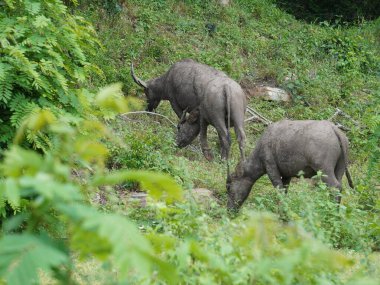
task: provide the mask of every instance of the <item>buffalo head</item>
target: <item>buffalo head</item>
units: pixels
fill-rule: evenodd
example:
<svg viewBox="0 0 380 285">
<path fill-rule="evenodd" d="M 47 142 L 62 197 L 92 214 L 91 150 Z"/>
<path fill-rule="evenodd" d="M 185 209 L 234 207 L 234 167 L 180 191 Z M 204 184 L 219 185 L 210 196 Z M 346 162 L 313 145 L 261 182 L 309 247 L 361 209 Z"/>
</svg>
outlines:
<svg viewBox="0 0 380 285">
<path fill-rule="evenodd" d="M 147 98 L 147 102 L 148 104 L 146 110 L 147 111 L 151 112 L 155 110 L 159 104 L 161 100 L 155 93 L 150 86 L 150 81 L 146 82 L 137 77 L 134 72 L 133 64 L 131 61 L 131 75 L 135 83 L 139 85 L 140 87 L 144 88 L 144 92 Z"/>
<path fill-rule="evenodd" d="M 196 108 L 187 115 L 187 113 L 188 109 L 185 109 L 177 127 L 177 129 L 176 142 L 178 147 L 182 148 L 190 144 L 198 135 L 200 131 L 200 122 L 199 118 L 200 116 L 200 112 L 199 108 Z"/>
<path fill-rule="evenodd" d="M 232 212 L 236 212 L 244 202 L 248 195 L 252 186 L 252 179 L 249 177 L 245 177 L 243 173 L 243 164 L 242 160 L 237 166 L 234 173 L 227 175 L 226 187 L 228 196 L 227 208 Z"/>
</svg>

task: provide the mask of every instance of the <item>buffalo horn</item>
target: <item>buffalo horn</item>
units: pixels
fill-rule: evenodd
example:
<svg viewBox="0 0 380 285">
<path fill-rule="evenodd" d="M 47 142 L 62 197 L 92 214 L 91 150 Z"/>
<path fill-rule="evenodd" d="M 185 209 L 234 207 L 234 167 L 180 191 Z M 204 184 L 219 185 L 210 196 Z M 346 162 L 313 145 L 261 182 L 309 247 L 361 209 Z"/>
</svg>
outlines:
<svg viewBox="0 0 380 285">
<path fill-rule="evenodd" d="M 133 62 L 131 62 L 131 75 L 133 79 L 137 84 L 145 89 L 147 88 L 147 83 L 135 76 L 133 65 Z"/>
<path fill-rule="evenodd" d="M 186 122 L 185 121 L 187 112 L 188 112 L 189 107 L 186 107 L 188 108 L 184 108 L 186 109 L 184 110 L 180 119 L 180 123 Z"/>
</svg>

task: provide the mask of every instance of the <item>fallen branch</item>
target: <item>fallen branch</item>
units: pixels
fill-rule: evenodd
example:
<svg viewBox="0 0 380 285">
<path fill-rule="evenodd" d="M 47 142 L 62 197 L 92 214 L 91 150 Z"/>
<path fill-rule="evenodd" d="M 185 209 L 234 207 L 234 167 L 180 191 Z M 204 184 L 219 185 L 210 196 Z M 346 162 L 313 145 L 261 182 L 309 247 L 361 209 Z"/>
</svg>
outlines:
<svg viewBox="0 0 380 285">
<path fill-rule="evenodd" d="M 132 111 L 134 112 L 129 112 L 122 114 L 118 115 L 122 117 L 125 116 L 137 114 L 147 114 L 159 116 L 164 118 L 170 122 L 176 129 L 177 125 L 166 116 L 162 115 L 162 114 L 146 111 Z"/>
<path fill-rule="evenodd" d="M 359 123 L 359 122 L 355 120 L 350 116 L 346 113 L 340 109 L 338 108 L 336 108 L 336 113 L 337 111 L 339 116 L 340 115 L 352 121 L 356 126 L 361 127 L 363 126 Z"/>
<path fill-rule="evenodd" d="M 350 131 L 350 128 L 347 127 L 339 123 L 334 123 L 336 126 L 344 131 Z"/>
<path fill-rule="evenodd" d="M 263 120 L 257 116 L 255 115 L 253 116 L 252 116 L 244 120 L 246 122 L 250 121 L 258 123 L 264 123 L 266 125 L 268 124 L 265 122 L 263 122 Z"/>
<path fill-rule="evenodd" d="M 247 112 L 251 114 L 253 116 L 249 118 L 244 121 L 250 121 L 255 120 L 264 123 L 266 125 L 272 124 L 272 121 L 271 121 L 252 108 L 251 107 L 247 107 Z"/>
<path fill-rule="evenodd" d="M 341 116 L 345 118 L 350 120 L 354 125 L 360 128 L 366 128 L 362 124 L 355 120 L 349 115 L 340 109 L 336 107 L 335 112 L 328 120 L 331 121 L 336 117 L 339 116 Z M 335 123 L 339 128 L 345 131 L 349 131 L 351 129 L 343 125 L 339 123 Z"/>
</svg>

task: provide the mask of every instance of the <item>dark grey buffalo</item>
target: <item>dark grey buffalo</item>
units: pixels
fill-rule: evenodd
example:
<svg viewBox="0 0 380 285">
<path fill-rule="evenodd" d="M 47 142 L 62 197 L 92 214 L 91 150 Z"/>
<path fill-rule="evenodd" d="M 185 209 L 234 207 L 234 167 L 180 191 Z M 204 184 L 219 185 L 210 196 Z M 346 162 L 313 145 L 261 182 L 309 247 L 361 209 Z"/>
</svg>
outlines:
<svg viewBox="0 0 380 285">
<path fill-rule="evenodd" d="M 230 136 L 228 126 L 234 127 L 238 140 L 242 160 L 244 160 L 244 147 L 245 141 L 244 118 L 246 107 L 246 99 L 245 94 L 240 85 L 233 80 L 225 76 L 216 76 L 204 85 L 204 96 L 198 107 L 193 110 L 186 117 L 186 109 L 178 125 L 176 140 L 178 147 L 184 147 L 191 143 L 197 136 L 200 132 L 200 141 L 203 154 L 208 160 L 212 160 L 212 155 L 209 148 L 207 140 L 207 128 L 209 124 L 216 128 L 218 134 L 221 147 L 221 157 L 224 159 L 228 157 L 230 146 Z"/>
<path fill-rule="evenodd" d="M 239 145 L 242 156 L 243 152 L 245 137 L 244 128 L 244 117 L 246 105 L 246 100 L 245 95 L 240 85 L 230 78 L 224 73 L 204 64 L 198 63 L 190 59 L 185 59 L 172 65 L 168 71 L 163 75 L 145 82 L 137 77 L 134 72 L 133 66 L 131 63 L 131 74 L 135 82 L 139 85 L 144 88 L 148 103 L 147 110 L 152 111 L 158 106 L 161 100 L 168 100 L 179 118 L 182 116 L 179 126 L 179 131 L 177 137 L 177 143 L 181 148 L 191 143 L 200 132 L 201 134 L 201 144 L 203 152 L 206 158 L 211 160 L 212 158 L 207 142 L 207 126 L 210 124 L 216 128 L 221 142 L 223 158 L 227 157 L 229 149 L 229 133 L 227 129 L 228 105 L 230 108 L 230 125 L 235 127 L 235 131 L 238 137 Z M 186 119 L 186 112 L 190 113 Z"/>
<path fill-rule="evenodd" d="M 214 80 L 216 78 L 228 78 L 226 74 L 213 68 L 190 59 L 186 59 L 173 64 L 166 73 L 158 77 L 145 82 L 136 76 L 133 68 L 133 64 L 131 64 L 131 74 L 133 79 L 139 86 L 143 87 L 147 98 L 147 111 L 154 111 L 158 106 L 161 100 L 168 100 L 179 119 L 185 109 L 192 110 L 196 108 L 200 103 L 205 93 L 205 90 L 210 81 Z"/>
<path fill-rule="evenodd" d="M 296 177 L 301 170 L 305 178 L 310 178 L 316 174 L 319 169 L 326 175 L 321 178 L 327 185 L 341 190 L 341 181 L 345 172 L 350 186 L 353 188 L 353 184 L 347 168 L 348 146 L 348 139 L 334 124 L 328 121 L 315 121 L 311 120 L 297 121 L 283 120 L 269 126 L 261 137 L 252 153 L 246 161 L 238 165 L 234 173 L 227 178 L 228 208 L 237 210 L 247 198 L 255 181 L 267 173 L 274 187 L 284 188 L 286 189 L 292 177 Z M 338 204 L 340 201 L 340 195 L 336 197 Z"/>
</svg>

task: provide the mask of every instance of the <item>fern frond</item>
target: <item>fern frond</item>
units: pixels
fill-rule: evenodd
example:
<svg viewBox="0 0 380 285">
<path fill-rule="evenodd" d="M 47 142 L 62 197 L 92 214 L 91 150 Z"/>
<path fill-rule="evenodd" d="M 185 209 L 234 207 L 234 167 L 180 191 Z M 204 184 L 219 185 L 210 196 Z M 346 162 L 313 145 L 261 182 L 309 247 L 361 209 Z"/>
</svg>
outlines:
<svg viewBox="0 0 380 285">
<path fill-rule="evenodd" d="M 11 141 L 12 141 L 14 134 L 14 130 L 10 125 L 6 124 L 0 124 L 0 147 L 5 144 L 6 144 Z"/>
<path fill-rule="evenodd" d="M 88 52 L 99 44 L 93 28 L 81 18 L 76 17 L 69 14 L 65 5 L 59 0 L 43 0 L 39 1 L 25 0 L 8 0 L 0 7 L 0 103 L 2 124 L 8 125 L 14 134 L 14 128 L 18 127 L 25 116 L 30 113 L 33 108 L 38 107 L 54 106 L 75 112 L 80 109 L 79 101 L 74 90 L 80 83 L 84 82 L 90 72 L 90 63 L 86 60 Z M 47 145 L 46 137 L 42 139 L 40 145 Z M 22 98 L 15 94 L 22 94 Z M 5 136 L 9 142 L 9 136 Z"/>
<path fill-rule="evenodd" d="M 37 2 L 26 1 L 25 4 L 25 10 L 31 15 L 37 15 L 41 10 L 41 3 Z"/>
<path fill-rule="evenodd" d="M 26 117 L 38 111 L 39 109 L 38 105 L 36 103 L 27 101 L 18 101 L 21 103 L 16 107 L 15 105 L 14 108 L 13 113 L 10 119 L 11 125 L 14 127 L 18 128 Z"/>
<path fill-rule="evenodd" d="M 0 62 L 0 101 L 1 101 L 6 104 L 8 102 L 12 95 L 12 81 L 10 80 L 9 71 L 11 70 L 11 66 L 9 64 L 3 63 Z"/>
<path fill-rule="evenodd" d="M 11 82 L 7 81 L 1 82 L 0 80 L 0 101 L 1 101 L 6 104 L 7 103 L 8 103 L 12 95 L 12 86 Z"/>
<path fill-rule="evenodd" d="M 31 143 L 34 149 L 39 149 L 46 153 L 48 152 L 48 150 L 53 148 L 52 142 L 48 135 L 44 134 L 45 133 L 39 132 L 35 133 L 30 131 L 27 131 L 26 136 L 26 140 L 30 143 Z"/>
</svg>

